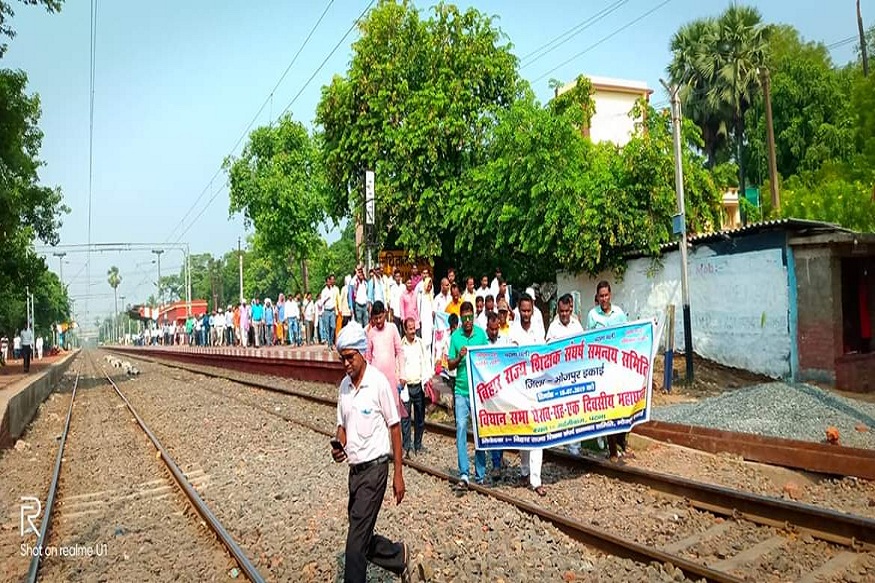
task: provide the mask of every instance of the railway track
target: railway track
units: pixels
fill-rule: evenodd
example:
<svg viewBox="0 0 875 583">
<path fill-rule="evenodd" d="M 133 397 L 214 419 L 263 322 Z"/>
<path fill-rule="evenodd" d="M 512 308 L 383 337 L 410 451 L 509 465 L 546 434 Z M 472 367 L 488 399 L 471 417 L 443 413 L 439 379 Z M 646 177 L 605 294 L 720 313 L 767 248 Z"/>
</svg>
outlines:
<svg viewBox="0 0 875 583">
<path fill-rule="evenodd" d="M 770 572 L 762 565 L 767 557 L 783 556 L 788 569 L 798 568 L 794 556 L 809 566 L 797 578 L 805 583 L 840 580 L 843 573 L 859 569 L 861 565 L 875 569 L 875 521 L 802 504 L 787 502 L 637 469 L 621 467 L 598 460 L 585 459 L 547 450 L 548 456 L 556 463 L 579 468 L 582 462 L 589 471 L 610 480 L 636 485 L 670 495 L 675 501 L 671 507 L 680 511 L 688 504 L 695 511 L 694 524 L 656 542 L 618 535 L 616 529 L 596 527 L 579 513 L 558 511 L 544 502 L 508 489 L 471 485 L 472 490 L 496 498 L 553 524 L 576 539 L 610 554 L 646 563 L 654 561 L 675 567 L 689 579 L 725 582 L 734 581 L 789 580 L 781 572 Z M 194 367 L 156 362 L 163 365 L 216 378 L 222 378 L 314 405 L 324 411 L 302 416 L 304 407 L 294 407 L 298 414 L 291 415 L 264 404 L 264 399 L 249 399 L 201 387 L 324 435 L 333 437 L 333 398 L 285 389 Z M 441 437 L 440 448 L 453 451 L 454 427 L 428 422 L 428 431 Z M 417 460 L 404 460 L 413 469 L 450 482 L 454 479 L 443 470 Z M 619 489 L 616 483 L 607 490 Z"/>
<path fill-rule="evenodd" d="M 202 488 L 209 477 L 196 470 L 186 474 L 176 463 L 109 374 L 100 368 L 89 353 L 83 353 L 74 383 L 45 504 L 41 509 L 40 524 L 36 541 L 30 549 L 31 560 L 26 581 L 30 583 L 39 579 L 45 558 L 70 556 L 65 547 L 50 543 L 53 539 L 80 540 L 106 531 L 106 519 L 122 523 L 109 538 L 123 536 L 131 531 L 148 532 L 149 524 L 139 524 L 144 517 L 173 515 L 161 522 L 160 533 L 165 534 L 169 531 L 178 540 L 174 525 L 185 512 L 172 512 L 176 490 L 182 493 L 190 506 L 200 516 L 200 525 L 208 528 L 236 563 L 240 573 L 251 581 L 261 583 L 264 579 L 198 494 L 193 484 L 198 483 Z M 129 424 L 129 414 L 157 451 L 153 459 L 160 459 L 163 464 L 152 467 L 143 464 L 144 443 L 123 426 Z M 83 546 L 83 555 L 90 558 L 106 556 L 108 543 L 105 539 L 89 551 Z M 88 478 L 106 473 L 107 467 L 100 465 L 107 457 L 126 460 L 108 468 L 111 476 L 93 480 Z M 212 540 L 201 540 L 188 547 L 193 552 L 216 546 Z M 96 579 L 124 577 L 124 573 L 104 572 L 94 575 Z M 71 574 L 52 572 L 53 578 L 67 579 Z M 140 481 L 126 484 L 124 479 L 139 475 Z M 111 404 L 113 392 L 121 403 Z M 68 447 L 70 440 L 76 446 L 72 453 Z M 199 530 L 198 525 L 189 523 L 190 530 Z M 163 551 L 178 552 L 172 545 Z M 99 483 L 104 487 L 94 490 L 93 483 Z M 223 566 L 228 557 L 222 553 Z M 125 552 L 124 560 L 132 558 Z"/>
</svg>

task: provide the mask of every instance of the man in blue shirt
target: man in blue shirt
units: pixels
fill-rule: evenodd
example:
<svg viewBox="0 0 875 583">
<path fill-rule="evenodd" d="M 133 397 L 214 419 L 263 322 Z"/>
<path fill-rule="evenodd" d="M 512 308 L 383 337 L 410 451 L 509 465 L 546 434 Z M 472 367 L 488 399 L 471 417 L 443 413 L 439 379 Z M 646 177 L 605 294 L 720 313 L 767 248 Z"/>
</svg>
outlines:
<svg viewBox="0 0 875 583">
<path fill-rule="evenodd" d="M 488 343 L 487 335 L 480 327 L 474 326 L 474 306 L 469 302 L 462 302 L 459 313 L 461 324 L 451 336 L 448 354 L 448 369 L 457 371 L 454 389 L 454 410 L 456 425 L 456 440 L 460 479 L 457 485 L 460 490 L 467 490 L 469 482 L 469 462 L 467 448 L 467 431 L 471 416 L 468 378 L 466 357 L 469 346 L 482 346 Z M 475 481 L 481 485 L 485 483 L 486 463 L 485 450 L 475 450 Z"/>
<path fill-rule="evenodd" d="M 263 318 L 264 310 L 258 299 L 254 297 L 252 304 L 251 311 L 253 328 L 254 332 L 254 341 L 256 348 L 260 347 L 263 342 Z"/>
<path fill-rule="evenodd" d="M 597 283 L 596 294 L 597 305 L 590 310 L 587 317 L 587 330 L 607 327 L 626 323 L 628 318 L 621 308 L 612 304 L 611 299 L 611 287 L 608 281 L 603 280 Z M 621 433 L 607 436 L 610 460 L 615 462 L 627 451 L 627 433 Z"/>
</svg>

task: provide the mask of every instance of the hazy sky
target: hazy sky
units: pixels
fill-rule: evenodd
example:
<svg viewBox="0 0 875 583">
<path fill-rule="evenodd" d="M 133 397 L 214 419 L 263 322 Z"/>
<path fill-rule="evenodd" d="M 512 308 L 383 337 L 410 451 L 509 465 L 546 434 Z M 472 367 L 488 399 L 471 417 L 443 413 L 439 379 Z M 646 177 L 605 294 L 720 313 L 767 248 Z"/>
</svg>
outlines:
<svg viewBox="0 0 875 583">
<path fill-rule="evenodd" d="M 144 243 L 188 242 L 192 252 L 225 253 L 244 234 L 241 217 L 229 217 L 225 174 L 214 175 L 244 131 L 329 1 L 212 1 L 200 0 L 139 2 L 116 0 L 99 2 L 97 33 L 91 240 L 95 243 L 133 242 Z M 672 0 L 596 47 L 597 42 L 661 4 L 663 0 L 532 1 L 493 0 L 465 3 L 495 17 L 520 58 L 592 16 L 614 6 L 612 12 L 551 53 L 520 69 L 543 101 L 549 97 L 549 78 L 571 80 L 580 73 L 646 81 L 654 90 L 653 103 L 666 101 L 658 81 L 670 59 L 668 45 L 671 34 L 688 19 L 720 13 L 730 2 L 710 0 Z M 42 104 L 42 183 L 60 186 L 72 211 L 64 220 L 61 244 L 87 243 L 89 163 L 90 2 L 67 0 L 60 15 L 13 2 L 17 35 L 0 67 L 24 69 L 29 76 L 29 91 L 39 93 Z M 92 254 L 91 281 L 86 278 L 85 254 L 69 254 L 63 269 L 81 322 L 88 323 L 112 310 L 112 294 L 105 277 L 110 264 L 119 266 L 123 279 L 119 291 L 126 303 L 141 302 L 155 291 L 156 267 L 147 251 Z M 369 1 L 340 0 L 332 2 L 322 23 L 256 122 L 263 125 L 280 115 Z M 754 2 L 768 22 L 792 23 L 808 39 L 834 44 L 856 34 L 855 1 L 763 0 Z M 322 86 L 348 66 L 353 32 L 290 108 L 295 118 L 311 125 Z M 162 258 L 162 274 L 179 271 L 183 254 L 169 250 Z M 852 60 L 856 43 L 848 42 L 831 50 L 836 63 Z M 875 2 L 864 0 L 862 8 L 867 26 L 874 22 Z M 182 224 L 178 224 L 200 195 L 201 199 Z M 58 270 L 58 258 L 49 256 L 51 269 Z"/>
</svg>

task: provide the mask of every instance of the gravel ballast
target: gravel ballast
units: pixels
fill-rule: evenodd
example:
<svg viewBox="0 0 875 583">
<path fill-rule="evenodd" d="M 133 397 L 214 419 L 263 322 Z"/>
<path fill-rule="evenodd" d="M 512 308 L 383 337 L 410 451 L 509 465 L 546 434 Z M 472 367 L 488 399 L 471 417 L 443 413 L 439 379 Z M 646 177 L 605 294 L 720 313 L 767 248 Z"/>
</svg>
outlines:
<svg viewBox="0 0 875 583">
<path fill-rule="evenodd" d="M 875 405 L 846 398 L 807 384 L 790 384 L 782 382 L 771 382 L 729 392 L 693 403 L 670 405 L 654 408 L 652 417 L 656 420 L 814 442 L 824 442 L 828 426 L 839 429 L 841 446 L 875 449 Z"/>
<path fill-rule="evenodd" d="M 517 455 L 508 452 L 507 459 L 510 466 L 503 471 L 503 479 L 496 487 L 535 503 L 645 544 L 660 546 L 707 531 L 714 526 L 715 519 L 712 515 L 692 510 L 681 501 L 657 497 L 643 487 L 620 483 L 598 475 L 592 475 L 545 463 L 544 480 L 550 494 L 543 500 L 531 492 L 510 485 L 517 472 Z M 222 393 L 239 404 L 240 400 L 328 428 L 333 427 L 334 417 L 332 408 L 285 395 L 274 394 L 178 370 L 171 370 L 161 367 L 165 375 L 190 387 Z M 793 580 L 814 568 L 836 551 L 834 546 L 807 538 L 803 541 L 788 541 L 778 554 L 767 554 L 761 561 L 747 567 L 745 572 L 759 580 Z M 727 557 L 725 549 L 741 550 L 755 538 L 764 539 L 781 535 L 776 530 L 740 523 L 702 549 L 694 549 L 681 553 L 694 560 L 715 563 Z M 455 475 L 455 454 L 452 439 L 428 433 L 425 441 L 430 453 L 418 457 L 417 461 L 435 467 Z M 337 392 L 334 388 L 324 384 L 284 381 L 298 389 L 325 396 Z M 642 573 L 643 577 L 669 580 L 678 573 L 653 566 L 653 573 Z M 586 575 L 590 580 L 615 564 L 618 559 L 608 559 L 602 563 L 594 562 L 594 571 Z M 453 576 L 466 580 L 465 572 L 455 572 Z M 615 580 L 628 572 L 624 571 L 606 580 Z M 872 566 L 864 561 L 861 568 L 868 569 Z M 449 491 L 445 483 L 437 490 Z M 757 536 L 752 538 L 750 530 L 757 532 Z M 442 558 L 428 556 L 429 560 Z M 469 493 L 465 499 L 476 495 Z"/>
</svg>

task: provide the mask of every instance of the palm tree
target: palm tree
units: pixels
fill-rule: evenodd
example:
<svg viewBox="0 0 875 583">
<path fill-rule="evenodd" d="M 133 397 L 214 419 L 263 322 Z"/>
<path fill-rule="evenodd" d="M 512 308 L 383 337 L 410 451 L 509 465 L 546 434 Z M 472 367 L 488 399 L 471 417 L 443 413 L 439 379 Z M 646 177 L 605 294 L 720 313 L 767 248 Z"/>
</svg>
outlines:
<svg viewBox="0 0 875 583">
<path fill-rule="evenodd" d="M 760 71 L 766 63 L 771 27 L 763 24 L 761 15 L 755 8 L 733 4 L 717 18 L 700 19 L 683 26 L 673 37 L 671 43 L 673 59 L 667 70 L 672 82 L 681 86 L 685 112 L 702 130 L 710 166 L 716 162 L 716 152 L 728 133 L 729 127 L 733 128 L 736 145 L 736 161 L 739 167 L 739 192 L 744 193 L 744 174 L 742 150 L 745 130 L 744 115 L 751 106 L 761 83 Z"/>
<path fill-rule="evenodd" d="M 122 279 L 119 273 L 119 269 L 115 266 L 113 266 L 107 271 L 108 281 L 109 285 L 113 288 L 114 292 L 115 305 L 114 318 L 113 317 L 115 337 L 118 338 L 118 294 L 117 289 L 120 284 Z"/>
</svg>

